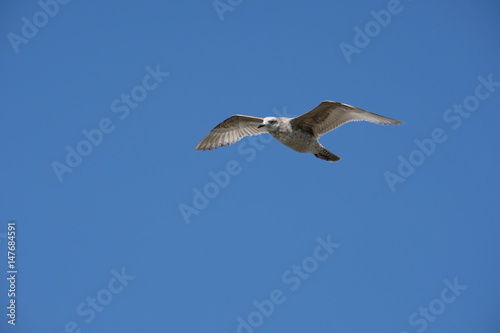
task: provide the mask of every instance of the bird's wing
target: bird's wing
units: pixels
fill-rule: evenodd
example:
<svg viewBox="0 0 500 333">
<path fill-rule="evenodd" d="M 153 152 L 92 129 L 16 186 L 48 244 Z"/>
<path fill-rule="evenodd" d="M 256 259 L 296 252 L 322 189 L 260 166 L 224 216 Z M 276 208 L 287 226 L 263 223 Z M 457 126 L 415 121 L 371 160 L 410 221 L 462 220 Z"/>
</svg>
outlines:
<svg viewBox="0 0 500 333">
<path fill-rule="evenodd" d="M 367 121 L 379 124 L 400 124 L 403 122 L 363 110 L 343 103 L 328 101 L 324 101 L 312 110 L 291 120 L 292 125 L 303 129 L 313 134 L 316 138 L 350 121 Z"/>
<path fill-rule="evenodd" d="M 257 135 L 267 132 L 263 129 L 257 127 L 262 123 L 263 118 L 240 115 L 233 115 L 219 124 L 206 135 L 198 144 L 195 148 L 195 150 L 208 150 L 232 144 L 249 135 Z"/>
</svg>

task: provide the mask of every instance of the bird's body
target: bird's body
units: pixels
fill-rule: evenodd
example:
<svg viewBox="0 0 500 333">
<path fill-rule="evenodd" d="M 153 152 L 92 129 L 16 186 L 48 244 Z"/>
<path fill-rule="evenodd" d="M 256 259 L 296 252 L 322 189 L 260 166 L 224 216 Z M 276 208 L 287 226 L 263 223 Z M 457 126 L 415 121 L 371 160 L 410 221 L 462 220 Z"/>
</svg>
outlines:
<svg viewBox="0 0 500 333">
<path fill-rule="evenodd" d="M 305 153 L 312 153 L 317 157 L 329 161 L 337 161 L 341 158 L 330 152 L 318 142 L 318 138 L 324 134 L 347 122 L 364 120 L 380 124 L 400 124 L 400 121 L 382 116 L 338 102 L 324 101 L 314 109 L 296 118 L 276 117 L 270 117 L 262 118 L 239 115 L 235 115 L 227 119 L 218 125 L 202 139 L 195 149 L 200 150 L 209 150 L 231 144 L 248 135 L 256 135 L 267 132 L 284 145 L 298 152 Z"/>
<path fill-rule="evenodd" d="M 268 128 L 268 133 L 272 135 L 276 139 L 286 146 L 298 152 L 303 153 L 309 153 L 316 149 L 320 147 L 319 142 L 314 138 L 312 134 L 297 126 L 293 126 L 291 122 L 292 118 L 277 118 L 277 120 L 279 125 L 276 129 L 272 127 Z"/>
</svg>

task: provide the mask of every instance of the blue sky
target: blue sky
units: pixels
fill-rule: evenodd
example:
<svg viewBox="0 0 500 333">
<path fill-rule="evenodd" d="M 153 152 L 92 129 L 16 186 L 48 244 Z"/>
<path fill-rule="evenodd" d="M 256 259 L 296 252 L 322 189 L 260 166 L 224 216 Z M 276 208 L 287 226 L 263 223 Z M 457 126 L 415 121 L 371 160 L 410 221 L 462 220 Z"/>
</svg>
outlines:
<svg viewBox="0 0 500 333">
<path fill-rule="evenodd" d="M 301 1 L 161 1 L 114 3 L 45 0 L 20 2 L 11 0 L 2 2 L 0 29 L 3 35 L 1 58 L 0 141 L 3 158 L 0 167 L 1 198 L 0 203 L 0 269 L 7 278 L 7 222 L 16 221 L 16 297 L 8 297 L 8 279 L 0 280 L 0 332 L 330 332 L 492 332 L 500 329 L 499 202 L 500 42 L 498 38 L 500 6 L 496 1 Z M 293 151 L 265 135 L 209 152 L 193 151 L 197 142 L 217 124 L 233 114 L 295 116 L 306 112 L 325 100 L 339 101 L 406 122 L 401 126 L 380 126 L 369 123 L 350 123 L 322 137 L 320 142 L 343 159 L 333 164 Z M 6 308 L 12 298 L 16 301 L 16 326 L 7 323 Z"/>
</svg>

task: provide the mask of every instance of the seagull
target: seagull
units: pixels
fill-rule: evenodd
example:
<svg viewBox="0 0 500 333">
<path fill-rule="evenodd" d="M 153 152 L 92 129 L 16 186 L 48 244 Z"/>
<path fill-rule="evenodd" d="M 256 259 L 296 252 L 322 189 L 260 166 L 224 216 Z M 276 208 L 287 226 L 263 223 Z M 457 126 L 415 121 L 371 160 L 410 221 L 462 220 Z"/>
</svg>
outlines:
<svg viewBox="0 0 500 333">
<path fill-rule="evenodd" d="M 279 117 L 267 117 L 263 118 L 243 115 L 233 115 L 216 126 L 198 143 L 194 150 L 210 150 L 235 143 L 246 136 L 257 135 L 267 132 L 284 145 L 300 153 L 312 153 L 316 157 L 330 162 L 339 161 L 340 157 L 327 150 L 318 140 L 320 136 L 348 122 L 355 121 L 365 121 L 385 125 L 390 124 L 397 125 L 402 123 L 401 121 L 386 117 L 342 103 L 331 101 L 324 101 L 310 111 L 295 118 Z"/>
</svg>

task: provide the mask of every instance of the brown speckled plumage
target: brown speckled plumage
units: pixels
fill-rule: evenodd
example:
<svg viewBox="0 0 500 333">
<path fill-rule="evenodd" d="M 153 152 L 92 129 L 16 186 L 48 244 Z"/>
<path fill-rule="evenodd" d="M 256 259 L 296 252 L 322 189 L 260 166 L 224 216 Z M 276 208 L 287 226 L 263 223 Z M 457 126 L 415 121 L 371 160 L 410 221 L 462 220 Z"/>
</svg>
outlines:
<svg viewBox="0 0 500 333">
<path fill-rule="evenodd" d="M 329 101 L 324 101 L 314 109 L 296 118 L 276 117 L 261 118 L 241 115 L 235 115 L 222 122 L 206 135 L 194 149 L 199 150 L 209 150 L 234 143 L 248 135 L 258 135 L 266 132 L 288 147 L 298 152 L 305 153 L 312 153 L 317 157 L 329 161 L 337 161 L 341 158 L 330 152 L 319 143 L 318 138 L 322 135 L 348 122 L 355 121 L 367 121 L 379 124 L 392 124 L 397 125 L 403 122 L 389 118 L 341 103 Z"/>
</svg>

